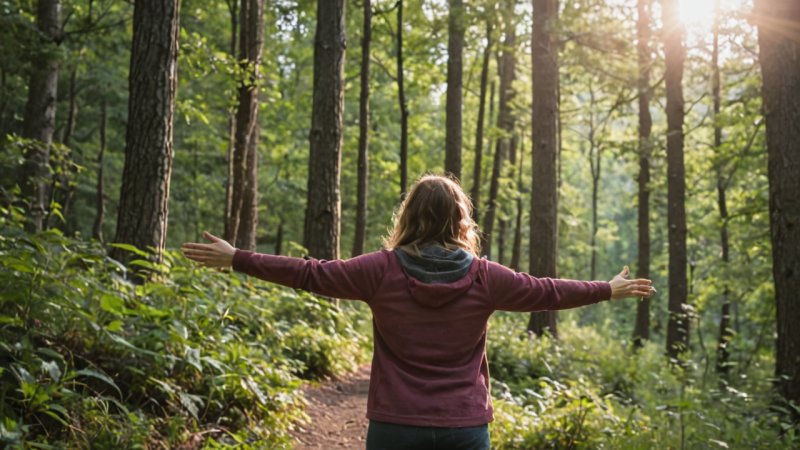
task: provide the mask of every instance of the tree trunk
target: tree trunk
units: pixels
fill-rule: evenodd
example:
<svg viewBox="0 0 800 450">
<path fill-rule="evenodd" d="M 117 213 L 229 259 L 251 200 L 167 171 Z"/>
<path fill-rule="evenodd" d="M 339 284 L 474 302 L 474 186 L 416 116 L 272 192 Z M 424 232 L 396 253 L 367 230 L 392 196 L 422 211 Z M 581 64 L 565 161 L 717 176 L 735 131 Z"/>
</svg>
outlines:
<svg viewBox="0 0 800 450">
<path fill-rule="evenodd" d="M 669 274 L 669 316 L 666 345 L 668 356 L 677 361 L 681 352 L 688 351 L 690 318 L 687 301 L 687 272 L 685 194 L 684 141 L 683 127 L 684 121 L 684 104 L 682 88 L 682 82 L 685 53 L 683 42 L 683 27 L 680 23 L 678 0 L 664 0 L 662 8 L 664 36 L 666 96 L 667 134 L 668 208 Z"/>
<path fill-rule="evenodd" d="M 462 117 L 462 90 L 463 50 L 465 23 L 465 9 L 462 0 L 449 0 L 448 39 L 447 88 L 446 101 L 446 131 L 445 154 L 445 172 L 450 174 L 460 180 L 461 174 Z"/>
<path fill-rule="evenodd" d="M 242 0 L 240 7 L 239 46 L 239 60 L 245 76 L 239 87 L 232 162 L 232 177 L 230 181 L 230 209 L 226 218 L 228 235 L 224 238 L 234 245 L 249 250 L 255 250 L 255 239 L 257 223 L 257 171 L 258 113 L 261 54 L 263 45 L 264 13 L 264 0 Z"/>
<path fill-rule="evenodd" d="M 717 197 L 721 224 L 720 228 L 721 266 L 723 270 L 727 268 L 730 260 L 729 255 L 729 240 L 727 223 L 728 217 L 726 194 L 726 187 L 723 172 L 721 149 L 722 141 L 722 127 L 720 119 L 721 103 L 721 77 L 719 63 L 719 48 L 720 2 L 716 0 L 715 4 L 713 25 L 712 64 L 712 84 L 714 131 L 714 147 L 717 158 L 716 170 L 717 176 Z M 727 275 L 723 275 L 723 290 L 721 306 L 721 313 L 717 351 L 716 371 L 725 378 L 728 374 L 730 367 L 728 363 L 729 359 L 728 345 L 733 336 L 730 318 L 730 291 L 728 284 Z"/>
<path fill-rule="evenodd" d="M 759 33 L 760 61 L 763 79 L 763 97 L 765 114 L 769 178 L 770 227 L 773 259 L 773 272 L 775 287 L 777 331 L 776 352 L 776 378 L 778 391 L 786 401 L 800 404 L 800 335 L 797 331 L 797 325 L 800 321 L 800 304 L 797 300 L 797 294 L 800 290 L 800 232 L 800 120 L 796 117 L 800 107 L 800 65 L 797 61 L 800 23 L 800 5 L 794 0 L 758 0 L 756 4 Z M 795 409 L 794 418 L 800 421 L 800 414 Z"/>
<path fill-rule="evenodd" d="M 514 98 L 513 83 L 515 75 L 515 43 L 516 39 L 515 28 L 516 23 L 513 19 L 513 11 L 507 11 L 504 15 L 506 24 L 504 32 L 505 36 L 502 48 L 502 55 L 499 59 L 498 64 L 500 79 L 497 125 L 502 132 L 502 136 L 498 137 L 494 154 L 489 194 L 486 204 L 481 247 L 487 258 L 491 258 L 494 229 L 498 206 L 497 201 L 499 190 L 499 183 L 505 161 L 508 157 L 515 120 L 511 111 L 511 102 Z M 498 250 L 502 247 L 502 243 L 498 243 Z M 513 3 L 507 7 L 513 9 Z"/>
<path fill-rule="evenodd" d="M 38 49 L 34 52 L 28 88 L 28 95 L 23 124 L 23 137 L 37 141 L 25 151 L 24 162 L 20 172 L 20 185 L 22 189 L 22 197 L 29 202 L 28 213 L 30 220 L 28 227 L 31 231 L 39 231 L 43 228 L 49 207 L 48 182 L 50 177 L 49 162 L 55 124 L 59 64 L 56 48 L 59 44 L 62 34 L 60 17 L 61 13 L 61 5 L 59 0 L 39 0 L 37 4 L 37 13 L 36 22 L 40 41 Z"/>
<path fill-rule="evenodd" d="M 483 55 L 480 83 L 480 92 L 478 116 L 476 125 L 475 148 L 472 187 L 470 193 L 473 206 L 472 218 L 477 222 L 479 219 L 481 180 L 484 132 L 484 123 L 489 66 L 492 47 L 493 21 L 491 17 L 487 17 L 486 26 L 486 37 L 487 41 Z"/>
<path fill-rule="evenodd" d="M 343 128 L 344 90 L 343 74 L 345 54 L 345 0 L 318 0 L 314 58 L 314 84 L 308 179 L 308 195 L 304 229 L 304 245 L 311 256 L 329 260 L 339 258 L 340 200 L 339 184 Z"/>
<path fill-rule="evenodd" d="M 650 137 L 652 128 L 652 120 L 649 108 L 651 95 L 650 82 L 650 73 L 652 61 L 650 46 L 651 32 L 651 21 L 650 17 L 651 0 L 638 0 L 637 5 L 638 16 L 637 25 L 637 58 L 639 75 L 638 80 L 639 173 L 638 178 L 638 245 L 637 278 L 650 278 L 649 188 L 650 176 L 650 159 L 652 148 Z M 650 335 L 650 297 L 643 297 L 638 301 L 633 337 L 634 348 L 641 348 Z"/>
<path fill-rule="evenodd" d="M 558 149 L 557 125 L 558 121 L 558 49 L 556 40 L 551 33 L 557 18 L 558 6 L 557 0 L 533 0 L 532 65 L 532 180 L 530 226 L 530 274 L 539 277 L 556 277 L 557 239 L 557 172 L 556 161 Z M 556 314 L 554 310 L 531 313 L 527 331 L 535 335 L 542 335 L 548 330 L 552 335 L 557 336 Z"/>
<path fill-rule="evenodd" d="M 368 183 L 368 138 L 369 116 L 369 65 L 371 34 L 371 0 L 363 0 L 363 16 L 362 55 L 360 79 L 359 130 L 357 198 L 355 236 L 351 256 L 355 257 L 363 253 L 366 239 L 367 211 Z"/>
<path fill-rule="evenodd" d="M 397 5 L 397 71 L 398 97 L 401 114 L 401 134 L 400 157 L 401 180 L 400 181 L 400 197 L 402 198 L 406 195 L 408 187 L 408 119 L 409 113 L 404 88 L 403 51 L 403 0 L 398 0 Z"/>
<path fill-rule="evenodd" d="M 51 190 L 51 198 L 61 205 L 61 215 L 65 220 L 61 227 L 66 234 L 71 234 L 71 230 L 76 228 L 76 220 L 70 214 L 74 198 L 75 189 L 74 184 L 69 181 L 77 175 L 77 170 L 74 165 L 70 163 L 72 159 L 72 152 L 70 148 L 61 161 L 61 168 L 56 173 L 53 180 Z M 77 63 L 70 72 L 69 87 L 68 116 L 60 142 L 68 148 L 71 144 L 71 139 L 75 129 L 78 111 L 77 94 Z M 47 226 L 51 228 L 53 215 L 48 213 Z"/>
<path fill-rule="evenodd" d="M 523 214 L 522 193 L 524 189 L 523 182 L 522 173 L 524 157 L 524 135 L 520 135 L 520 142 L 519 160 L 517 168 L 517 181 L 516 216 L 512 249 L 512 255 L 510 264 L 510 268 L 516 271 L 520 270 L 522 235 L 522 216 Z"/>
<path fill-rule="evenodd" d="M 126 135 L 125 161 L 122 179 L 115 242 L 129 244 L 142 249 L 153 248 L 156 260 L 160 260 L 166 239 L 170 177 L 172 168 L 173 138 L 173 123 L 177 82 L 177 55 L 179 31 L 179 0 L 166 1 L 138 0 L 134 6 L 133 29 L 129 83 L 129 108 Z M 112 247 L 111 256 L 126 263 L 132 254 Z"/>
<path fill-rule="evenodd" d="M 227 219 L 231 216 L 233 197 L 234 157 L 234 153 L 236 133 L 236 112 L 230 112 L 228 119 L 228 147 L 226 157 L 227 171 L 225 199 L 225 206 L 223 220 L 223 225 L 224 229 L 223 234 L 227 239 L 233 236 L 234 231 L 229 229 L 231 222 Z M 229 12 L 231 31 L 229 49 L 229 54 L 231 58 L 235 58 L 237 54 L 238 22 L 238 4 L 240 0 L 226 0 Z"/>
<path fill-rule="evenodd" d="M 93 238 L 102 243 L 104 243 L 103 226 L 105 215 L 105 202 L 104 167 L 104 155 L 107 145 L 107 105 L 104 97 L 101 102 L 100 144 L 97 159 L 97 163 L 96 200 L 96 214 L 92 234 Z"/>
</svg>

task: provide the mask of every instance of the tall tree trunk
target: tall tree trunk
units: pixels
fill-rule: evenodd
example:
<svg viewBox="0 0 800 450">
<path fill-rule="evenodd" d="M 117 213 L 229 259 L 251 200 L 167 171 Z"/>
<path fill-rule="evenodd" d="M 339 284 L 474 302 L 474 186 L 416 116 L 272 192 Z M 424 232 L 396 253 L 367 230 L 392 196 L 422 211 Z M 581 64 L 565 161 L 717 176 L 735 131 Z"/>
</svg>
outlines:
<svg viewBox="0 0 800 450">
<path fill-rule="evenodd" d="M 460 180 L 461 174 L 462 117 L 462 92 L 463 50 L 465 26 L 465 9 L 462 0 L 449 0 L 448 39 L 447 88 L 446 101 L 446 131 L 445 154 L 445 172 L 451 174 Z"/>
<path fill-rule="evenodd" d="M 339 258 L 340 205 L 340 170 L 343 129 L 344 89 L 343 74 L 345 54 L 345 0 L 318 0 L 314 58 L 314 84 L 308 179 L 308 195 L 304 229 L 304 244 L 311 256 L 329 260 Z"/>
<path fill-rule="evenodd" d="M 39 141 L 25 150 L 25 159 L 20 172 L 20 183 L 23 198 L 29 202 L 28 213 L 30 220 L 28 228 L 33 231 L 39 231 L 43 228 L 49 207 L 49 199 L 48 190 L 50 174 L 49 165 L 50 153 L 55 125 L 59 64 L 56 48 L 61 40 L 61 5 L 59 0 L 38 0 L 36 21 L 40 43 L 33 55 L 32 68 L 28 88 L 28 95 L 23 124 L 23 137 Z"/>
<path fill-rule="evenodd" d="M 720 118 L 721 104 L 721 78 L 719 61 L 720 0 L 716 0 L 714 10 L 712 56 L 712 84 L 714 131 L 714 147 L 717 158 L 716 170 L 717 180 L 718 207 L 720 215 L 720 240 L 722 269 L 727 268 L 730 260 L 729 256 L 728 215 L 726 195 L 726 187 L 723 172 L 721 149 L 722 141 L 722 126 Z M 733 336 L 730 317 L 730 291 L 727 278 L 723 276 L 723 289 L 717 351 L 716 371 L 724 377 L 728 374 L 730 367 L 728 363 L 729 359 L 728 345 Z"/>
<path fill-rule="evenodd" d="M 264 0 L 242 0 L 240 8 L 239 60 L 245 76 L 239 87 L 234 139 L 231 187 L 231 199 L 226 228 L 229 234 L 224 237 L 235 246 L 254 251 L 257 220 L 257 145 L 259 132 L 258 121 L 259 85 L 261 77 L 260 68 L 263 43 L 264 15 Z"/>
<path fill-rule="evenodd" d="M 397 50 L 396 54 L 397 62 L 397 71 L 398 99 L 401 112 L 401 134 L 400 157 L 400 168 L 401 173 L 400 188 L 401 198 L 405 196 L 408 188 L 408 118 L 409 114 L 404 87 L 403 52 L 403 0 L 398 0 L 397 5 Z"/>
<path fill-rule="evenodd" d="M 638 92 L 639 164 L 638 187 L 638 247 L 637 278 L 650 278 L 649 184 L 650 180 L 650 158 L 652 150 L 651 138 L 652 120 L 649 108 L 651 96 L 650 81 L 650 73 L 652 61 L 650 45 L 651 33 L 651 0 L 638 0 L 637 5 L 638 16 L 637 29 Z M 633 336 L 633 342 L 634 348 L 641 348 L 650 335 L 650 297 L 643 297 L 637 304 L 637 310 Z"/>
<path fill-rule="evenodd" d="M 765 114 L 769 177 L 770 221 L 776 304 L 777 339 L 776 344 L 776 377 L 778 390 L 785 400 L 800 404 L 800 334 L 796 331 L 800 319 L 800 304 L 797 300 L 797 294 L 800 290 L 800 195 L 800 121 L 797 116 L 800 106 L 800 65 L 797 60 L 800 37 L 800 4 L 794 0 L 757 0 L 756 15 L 759 31 L 760 61 L 763 78 L 763 97 Z M 795 409 L 794 418 L 800 421 L 800 414 Z"/>
<path fill-rule="evenodd" d="M 104 156 L 107 145 L 107 104 L 104 96 L 101 102 L 100 144 L 97 158 L 97 162 L 96 201 L 96 214 L 93 226 L 92 237 L 100 242 L 104 242 L 103 226 L 105 215 L 105 196 L 104 173 Z"/>
<path fill-rule="evenodd" d="M 511 103 L 515 95 L 513 88 L 516 61 L 515 54 L 516 37 L 515 32 L 515 22 L 513 18 L 513 2 L 509 2 L 504 13 L 505 27 L 504 32 L 505 36 L 501 55 L 498 62 L 498 69 L 500 77 L 499 98 L 497 125 L 503 135 L 497 138 L 490 182 L 489 196 L 486 203 L 481 247 L 487 258 L 491 258 L 492 252 L 492 244 L 498 205 L 499 183 L 505 161 L 509 157 L 510 146 L 515 120 L 511 111 Z M 503 245 L 498 243 L 498 251 Z"/>
<path fill-rule="evenodd" d="M 177 55 L 179 31 L 179 0 L 138 0 L 134 5 L 133 35 L 129 81 L 129 108 L 126 135 L 125 161 L 122 179 L 115 242 L 133 245 L 141 249 L 154 248 L 156 260 L 160 260 L 165 244 L 167 231 L 169 190 L 172 165 L 173 141 L 173 123 L 177 82 Z M 113 247 L 110 254 L 119 261 L 128 261 L 131 254 Z"/>
<path fill-rule="evenodd" d="M 369 110 L 369 65 L 371 34 L 371 0 L 363 0 L 363 14 L 362 55 L 360 79 L 359 130 L 358 164 L 357 199 L 355 236 L 351 256 L 357 256 L 363 254 L 366 238 L 368 182 L 368 144 Z"/>
<path fill-rule="evenodd" d="M 69 87 L 68 112 L 68 116 L 62 136 L 61 141 L 65 146 L 70 146 L 71 142 L 71 138 L 75 128 L 76 124 L 78 110 L 77 97 L 77 63 L 70 72 Z"/>
<path fill-rule="evenodd" d="M 519 161 L 517 167 L 516 215 L 512 248 L 512 255 L 510 264 L 510 268 L 516 271 L 520 270 L 522 235 L 522 217 L 523 213 L 522 194 L 524 188 L 522 174 L 524 155 L 524 135 L 520 135 L 520 142 Z"/>
<path fill-rule="evenodd" d="M 532 180 L 530 226 L 530 274 L 539 277 L 556 277 L 557 243 L 557 172 L 556 161 L 558 150 L 558 48 L 556 39 L 551 33 L 557 19 L 558 5 L 557 0 L 533 0 L 532 65 Z M 542 335 L 547 329 L 553 336 L 557 336 L 556 314 L 553 310 L 531 313 L 527 331 L 535 335 Z"/>
<path fill-rule="evenodd" d="M 223 234 L 226 238 L 233 237 L 234 231 L 228 228 L 232 223 L 228 219 L 231 215 L 233 207 L 233 188 L 234 166 L 234 152 L 236 137 L 236 112 L 232 111 L 229 115 L 228 120 L 228 147 L 226 157 L 227 171 L 225 199 L 225 206 L 223 220 L 224 229 Z M 240 0 L 225 0 L 228 7 L 231 33 L 229 47 L 229 54 L 231 58 L 235 58 L 237 54 L 238 26 L 238 5 Z"/>
<path fill-rule="evenodd" d="M 242 202 L 242 207 L 240 212 L 239 229 L 237 230 L 236 247 L 244 249 L 255 250 L 256 246 L 257 217 L 258 205 L 258 148 L 260 129 L 257 120 L 247 141 L 246 169 Z"/>
<path fill-rule="evenodd" d="M 488 75 L 492 48 L 493 20 L 490 16 L 486 18 L 486 45 L 484 49 L 480 81 L 480 92 L 478 116 L 476 125 L 475 148 L 472 187 L 470 193 L 473 206 L 472 218 L 477 222 L 479 220 L 480 204 L 481 178 L 483 151 L 484 129 L 484 121 L 486 105 L 486 99 L 488 80 Z"/>
<path fill-rule="evenodd" d="M 678 360 L 680 353 L 688 350 L 690 317 L 687 308 L 687 273 L 685 193 L 684 142 L 683 126 L 684 122 L 684 104 L 682 83 L 685 54 L 683 42 L 683 27 L 680 22 L 678 0 L 664 0 L 662 4 L 664 38 L 666 94 L 667 135 L 668 207 L 669 275 L 669 318 L 667 332 L 667 353 L 673 360 Z"/>
</svg>

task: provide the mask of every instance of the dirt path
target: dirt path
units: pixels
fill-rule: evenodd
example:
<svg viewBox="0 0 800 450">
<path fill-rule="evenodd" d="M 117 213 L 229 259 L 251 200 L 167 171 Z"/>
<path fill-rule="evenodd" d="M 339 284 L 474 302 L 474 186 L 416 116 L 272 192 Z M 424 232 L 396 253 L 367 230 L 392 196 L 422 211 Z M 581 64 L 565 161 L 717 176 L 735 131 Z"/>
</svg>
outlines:
<svg viewBox="0 0 800 450">
<path fill-rule="evenodd" d="M 306 412 L 310 418 L 310 423 L 301 427 L 297 432 L 292 433 L 296 443 L 295 449 L 364 449 L 368 422 L 365 416 L 370 372 L 369 366 L 365 366 L 344 379 L 324 383 L 317 387 L 309 387 L 303 388 L 309 403 Z"/>
</svg>

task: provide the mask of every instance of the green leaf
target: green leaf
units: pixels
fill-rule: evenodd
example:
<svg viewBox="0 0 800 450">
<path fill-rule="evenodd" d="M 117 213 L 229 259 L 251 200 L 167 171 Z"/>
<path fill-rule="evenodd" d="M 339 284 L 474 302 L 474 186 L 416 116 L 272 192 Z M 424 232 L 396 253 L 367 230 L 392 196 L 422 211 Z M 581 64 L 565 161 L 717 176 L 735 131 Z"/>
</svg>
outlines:
<svg viewBox="0 0 800 450">
<path fill-rule="evenodd" d="M 84 376 L 92 378 L 102 381 L 115 389 L 122 398 L 122 393 L 120 389 L 110 377 L 104 373 L 95 370 L 89 369 L 82 369 L 73 373 L 77 376 Z"/>
<path fill-rule="evenodd" d="M 120 315 L 122 315 L 124 311 L 124 301 L 120 297 L 110 294 L 104 294 L 100 300 L 100 307 L 105 311 Z"/>
<path fill-rule="evenodd" d="M 122 330 L 124 324 L 123 322 L 119 320 L 115 320 L 106 325 L 105 328 L 109 331 L 114 332 L 118 332 Z"/>
<path fill-rule="evenodd" d="M 150 257 L 145 251 L 141 250 L 134 246 L 129 244 L 119 243 L 112 243 L 111 246 L 117 248 L 128 251 L 144 258 Z"/>
</svg>

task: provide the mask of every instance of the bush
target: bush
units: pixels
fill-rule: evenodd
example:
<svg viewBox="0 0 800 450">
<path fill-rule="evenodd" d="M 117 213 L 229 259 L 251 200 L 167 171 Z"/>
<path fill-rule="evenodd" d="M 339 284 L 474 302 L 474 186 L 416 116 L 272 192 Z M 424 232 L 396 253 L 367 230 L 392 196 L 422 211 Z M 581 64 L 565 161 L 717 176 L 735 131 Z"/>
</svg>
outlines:
<svg viewBox="0 0 800 450">
<path fill-rule="evenodd" d="M 0 443 L 10 447 L 51 446 L 77 448 L 119 448 L 226 446 L 278 447 L 289 445 L 288 430 L 303 417 L 299 378 L 333 376 L 351 369 L 365 359 L 364 338 L 352 324 L 363 320 L 363 311 L 351 308 L 341 311 L 327 301 L 238 275 L 198 268 L 177 254 L 166 252 L 163 264 L 153 265 L 140 250 L 124 247 L 141 257 L 132 264 L 146 267 L 155 273 L 151 280 L 138 286 L 126 280 L 125 268 L 106 256 L 106 250 L 97 243 L 68 239 L 54 229 L 33 235 L 22 231 L 19 211 L 9 208 L 0 210 L 0 417 Z"/>
</svg>

